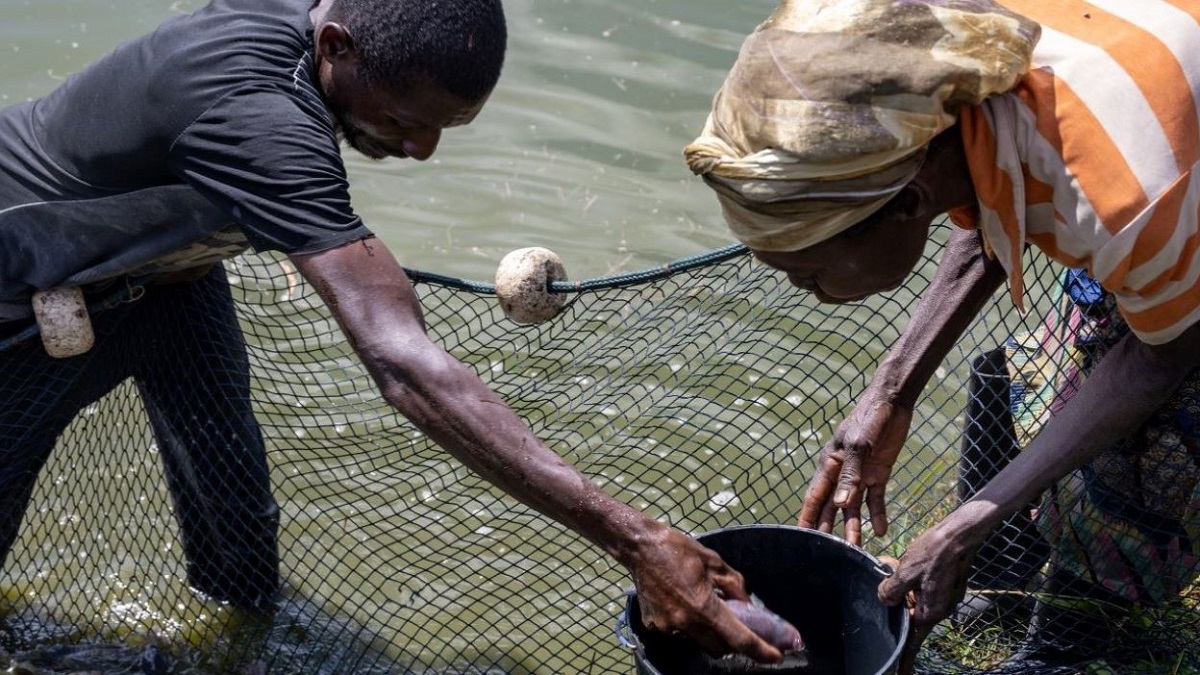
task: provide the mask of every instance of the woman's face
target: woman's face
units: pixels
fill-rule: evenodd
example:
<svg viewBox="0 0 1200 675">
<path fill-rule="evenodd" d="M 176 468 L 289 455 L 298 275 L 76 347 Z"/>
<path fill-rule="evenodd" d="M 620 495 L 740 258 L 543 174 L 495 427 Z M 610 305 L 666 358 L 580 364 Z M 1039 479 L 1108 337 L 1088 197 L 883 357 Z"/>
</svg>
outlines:
<svg viewBox="0 0 1200 675">
<path fill-rule="evenodd" d="M 956 127 L 936 136 L 916 177 L 878 211 L 847 231 L 823 242 L 800 251 L 788 252 L 753 251 L 761 261 L 786 273 L 792 284 L 812 292 L 822 303 L 845 303 L 860 300 L 873 294 L 894 289 L 902 285 L 922 258 L 932 221 L 949 210 L 974 204 L 976 197 L 961 137 Z"/>
<path fill-rule="evenodd" d="M 811 292 L 822 303 L 845 303 L 857 301 L 877 293 L 897 288 L 906 280 L 922 257 L 933 217 L 916 215 L 896 201 L 909 199 L 902 193 L 863 222 L 847 231 L 823 242 L 799 251 L 785 252 L 754 251 L 754 255 L 764 263 L 786 273 L 792 285 Z"/>
</svg>

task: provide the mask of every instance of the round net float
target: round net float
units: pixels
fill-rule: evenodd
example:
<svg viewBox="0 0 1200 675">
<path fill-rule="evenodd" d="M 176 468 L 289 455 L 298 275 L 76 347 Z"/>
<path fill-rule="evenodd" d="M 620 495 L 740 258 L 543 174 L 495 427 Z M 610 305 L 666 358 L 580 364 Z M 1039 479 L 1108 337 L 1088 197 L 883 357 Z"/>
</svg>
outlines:
<svg viewBox="0 0 1200 675">
<path fill-rule="evenodd" d="M 495 281 L 496 293 L 503 311 L 508 318 L 519 324 L 536 324 L 550 319 L 557 315 L 566 302 L 565 294 L 552 292 L 549 287 L 551 282 L 566 280 L 566 272 L 559 256 L 551 250 L 540 247 L 529 247 L 511 251 L 501 261 L 497 269 Z"/>
<path fill-rule="evenodd" d="M 35 292 L 32 297 L 32 306 L 44 348 L 52 358 L 65 358 L 82 354 L 90 350 L 94 343 L 94 333 L 82 290 L 78 287 L 64 287 Z"/>
</svg>

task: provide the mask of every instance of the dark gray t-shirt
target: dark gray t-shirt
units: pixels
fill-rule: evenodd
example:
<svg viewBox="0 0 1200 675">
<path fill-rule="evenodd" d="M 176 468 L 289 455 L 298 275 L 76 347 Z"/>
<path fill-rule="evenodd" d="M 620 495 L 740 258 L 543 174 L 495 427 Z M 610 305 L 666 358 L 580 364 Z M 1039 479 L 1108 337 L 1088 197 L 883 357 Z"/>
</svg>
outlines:
<svg viewBox="0 0 1200 675">
<path fill-rule="evenodd" d="M 167 21 L 151 34 L 125 44 L 71 78 L 43 99 L 0 110 L 0 320 L 28 316 L 31 291 L 62 285 L 86 285 L 127 274 L 182 269 L 236 254 L 245 248 L 309 254 L 371 235 L 351 208 L 345 171 L 333 126 L 316 87 L 311 54 L 311 0 L 214 0 L 205 9 Z"/>
</svg>

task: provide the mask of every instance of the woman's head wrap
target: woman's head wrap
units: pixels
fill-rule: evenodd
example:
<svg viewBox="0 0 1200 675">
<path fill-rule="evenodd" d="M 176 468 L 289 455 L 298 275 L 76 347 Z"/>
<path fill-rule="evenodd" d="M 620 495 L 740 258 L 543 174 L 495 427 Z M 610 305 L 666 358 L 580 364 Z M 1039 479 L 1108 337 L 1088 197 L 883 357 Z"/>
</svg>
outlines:
<svg viewBox="0 0 1200 675">
<path fill-rule="evenodd" d="M 702 134 L 683 152 L 690 168 L 715 190 L 732 233 L 750 248 L 769 251 L 797 251 L 832 237 L 874 213 L 918 173 L 929 140 L 954 123 L 956 108 L 1010 89 L 1029 68 L 1032 50 L 1040 34 L 1040 26 L 987 0 L 783 0 L 772 15 L 745 40 L 735 64 L 717 94 Z"/>
</svg>

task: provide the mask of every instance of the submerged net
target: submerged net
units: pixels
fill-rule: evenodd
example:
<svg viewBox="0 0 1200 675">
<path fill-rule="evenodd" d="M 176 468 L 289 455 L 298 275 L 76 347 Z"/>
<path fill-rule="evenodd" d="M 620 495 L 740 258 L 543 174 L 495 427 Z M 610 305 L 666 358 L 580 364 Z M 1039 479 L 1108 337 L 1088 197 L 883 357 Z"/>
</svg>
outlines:
<svg viewBox="0 0 1200 675">
<path fill-rule="evenodd" d="M 76 416 L 42 471 L 4 575 L 2 640 L 11 664 L 37 672 L 360 673 L 633 673 L 635 657 L 613 635 L 630 581 L 622 569 L 573 533 L 516 502 L 469 472 L 388 407 L 313 291 L 283 258 L 254 254 L 225 263 L 249 354 L 252 405 L 263 432 L 280 519 L 279 552 L 285 599 L 270 617 L 241 612 L 190 590 L 176 515 L 138 389 L 128 380 Z M 897 291 L 849 307 L 822 306 L 734 246 L 658 270 L 577 284 L 559 317 L 531 327 L 506 320 L 488 285 L 413 272 L 431 335 L 505 398 L 544 440 L 612 495 L 675 527 L 696 534 L 745 523 L 793 523 L 821 446 L 848 412 L 929 282 L 939 247 L 935 240 L 917 274 Z M 972 575 L 971 605 L 927 642 L 920 661 L 924 672 L 986 672 L 1024 647 L 1029 624 L 1071 626 L 1111 637 L 1098 658 L 1120 672 L 1187 672 L 1200 666 L 1194 571 L 1198 532 L 1188 520 L 1135 521 L 1151 547 L 1148 559 L 1171 562 L 1148 577 L 1173 580 L 1132 604 L 1121 603 L 1122 588 L 1101 587 L 1074 558 L 1063 576 L 1040 528 L 1025 513 L 989 542 Z M 890 533 L 865 541 L 869 553 L 899 556 L 906 544 L 988 476 L 1024 414 L 1032 388 L 996 370 L 996 352 L 1010 336 L 1039 335 L 1066 315 L 1060 271 L 1031 256 L 1027 287 L 1036 305 L 1023 317 L 999 294 L 951 354 L 922 396 L 908 441 L 889 488 Z M 1195 506 L 1195 454 L 1181 437 L 1177 492 L 1168 497 Z M 1100 549 L 1133 567 L 1144 552 L 1122 540 Z M 1059 511 L 1075 514 L 1067 496 L 1096 492 L 1090 478 L 1081 490 L 1055 489 Z M 1002 672 L 1062 672 L 1029 662 Z M 1084 562 L 1114 574 L 1115 562 L 1084 556 Z M 170 386 L 188 387 L 187 373 Z"/>
</svg>

